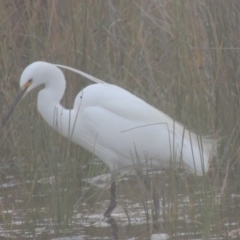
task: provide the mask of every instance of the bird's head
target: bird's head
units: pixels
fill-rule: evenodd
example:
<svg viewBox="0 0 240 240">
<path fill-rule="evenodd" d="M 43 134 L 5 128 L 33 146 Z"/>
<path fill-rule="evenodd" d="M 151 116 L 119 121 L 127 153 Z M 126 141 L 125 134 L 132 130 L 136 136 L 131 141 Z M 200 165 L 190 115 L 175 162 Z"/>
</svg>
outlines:
<svg viewBox="0 0 240 240">
<path fill-rule="evenodd" d="M 57 71 L 61 72 L 57 67 L 50 63 L 44 62 L 34 62 L 25 68 L 20 78 L 20 89 L 15 99 L 13 104 L 9 110 L 7 114 L 2 123 L 2 127 L 3 127 L 9 118 L 18 102 L 29 92 L 40 85 L 45 84 L 47 83 L 47 79 L 51 78 L 53 74 L 56 74 L 56 69 L 58 69 Z"/>
<path fill-rule="evenodd" d="M 24 69 L 20 78 L 20 92 L 23 92 L 23 96 L 24 96 L 33 89 L 39 86 L 39 85 L 46 84 L 48 79 L 50 79 L 53 77 L 57 78 L 56 73 L 59 72 L 62 74 L 61 72 L 57 67 L 50 63 L 37 61 L 31 64 Z M 55 76 L 52 75 L 54 74 Z"/>
</svg>

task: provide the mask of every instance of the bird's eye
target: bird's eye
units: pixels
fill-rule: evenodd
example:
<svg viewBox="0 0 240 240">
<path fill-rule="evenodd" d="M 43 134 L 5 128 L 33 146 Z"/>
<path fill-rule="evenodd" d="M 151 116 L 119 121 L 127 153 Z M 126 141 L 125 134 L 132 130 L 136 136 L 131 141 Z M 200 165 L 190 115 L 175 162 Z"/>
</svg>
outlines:
<svg viewBox="0 0 240 240">
<path fill-rule="evenodd" d="M 31 79 L 29 79 L 22 87 L 23 90 L 25 90 L 31 85 L 33 80 Z"/>
</svg>

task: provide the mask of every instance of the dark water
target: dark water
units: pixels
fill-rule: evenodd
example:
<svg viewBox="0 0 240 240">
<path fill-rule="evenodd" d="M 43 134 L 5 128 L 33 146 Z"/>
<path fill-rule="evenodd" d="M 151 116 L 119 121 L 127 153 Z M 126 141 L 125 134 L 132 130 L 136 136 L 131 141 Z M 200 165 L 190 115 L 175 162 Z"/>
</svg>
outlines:
<svg viewBox="0 0 240 240">
<path fill-rule="evenodd" d="M 232 239 L 228 234 L 231 230 L 238 229 L 240 220 L 240 195 L 238 181 L 238 177 L 232 177 L 227 179 L 224 189 L 222 189 L 222 179 L 218 181 L 214 178 L 210 178 L 205 182 L 198 178 L 191 177 L 187 178 L 169 175 L 169 173 L 155 174 L 153 178 L 153 189 L 159 189 L 160 212 L 159 220 L 153 220 L 152 214 L 154 210 L 150 191 L 145 189 L 136 176 L 123 176 L 118 184 L 118 205 L 110 219 L 104 220 L 102 215 L 108 205 L 109 191 L 105 185 L 110 175 L 102 175 L 105 179 L 101 185 L 94 179 L 83 179 L 81 189 L 73 189 L 77 197 L 71 197 L 72 193 L 69 189 L 57 186 L 55 176 L 21 182 L 19 178 L 11 174 L 10 168 L 5 166 L 1 169 L 7 177 L 2 180 L 0 196 L 1 204 L 0 239 L 52 239 L 56 240 L 91 239 L 127 239 L 132 240 L 149 239 L 153 240 L 164 239 Z"/>
</svg>

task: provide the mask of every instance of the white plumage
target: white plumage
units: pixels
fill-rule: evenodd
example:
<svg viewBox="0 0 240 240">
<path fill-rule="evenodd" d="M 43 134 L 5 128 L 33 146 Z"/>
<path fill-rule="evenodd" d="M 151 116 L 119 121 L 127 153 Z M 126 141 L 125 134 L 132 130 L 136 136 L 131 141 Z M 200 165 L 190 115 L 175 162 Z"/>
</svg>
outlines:
<svg viewBox="0 0 240 240">
<path fill-rule="evenodd" d="M 109 84 L 80 71 L 69 67 L 42 62 L 34 62 L 25 69 L 21 75 L 20 84 L 21 89 L 15 104 L 25 94 L 41 84 L 46 85 L 43 89 L 39 91 L 37 102 L 38 110 L 46 122 L 60 133 L 94 154 L 100 158 L 104 163 L 108 165 L 111 171 L 121 168 L 130 167 L 140 163 L 142 167 L 155 168 L 167 168 L 171 165 L 176 166 L 180 164 L 192 172 L 201 175 L 208 170 L 211 154 L 214 149 L 215 141 L 199 136 L 188 130 L 182 125 L 165 114 L 129 92 L 115 85 Z M 77 95 L 72 109 L 65 109 L 60 103 L 65 91 L 66 82 L 63 74 L 59 67 L 66 68 L 82 75 L 97 83 L 89 86 L 85 88 Z"/>
<path fill-rule="evenodd" d="M 177 163 L 182 162 L 187 169 L 200 175 L 208 169 L 209 161 L 213 147 L 214 141 L 198 136 L 184 128 L 183 126 L 165 114 L 129 92 L 115 85 L 108 84 L 97 79 L 99 83 L 91 85 L 83 89 L 76 97 L 74 104 L 73 109 L 66 109 L 59 103 L 64 94 L 66 84 L 64 76 L 62 72 L 59 68 L 52 64 L 44 62 L 35 62 L 28 66 L 22 74 L 20 82 L 21 89 L 31 78 L 32 82 L 26 92 L 28 92 L 39 85 L 43 84 L 46 86 L 39 92 L 37 102 L 39 112 L 47 123 L 66 137 L 71 138 L 72 141 L 80 145 L 97 156 L 110 167 L 111 171 L 112 170 L 133 165 L 135 163 L 147 164 L 148 167 L 161 168 L 169 167 L 170 162 Z"/>
</svg>

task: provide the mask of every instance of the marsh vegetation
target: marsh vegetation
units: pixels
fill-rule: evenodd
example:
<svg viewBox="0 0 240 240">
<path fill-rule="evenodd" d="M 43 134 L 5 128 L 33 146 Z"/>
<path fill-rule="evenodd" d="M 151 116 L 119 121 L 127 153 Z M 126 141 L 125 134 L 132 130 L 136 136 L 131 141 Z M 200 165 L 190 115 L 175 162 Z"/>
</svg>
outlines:
<svg viewBox="0 0 240 240">
<path fill-rule="evenodd" d="M 118 183 L 118 206 L 109 222 L 100 220 L 109 200 L 108 181 L 102 188 L 91 183 L 91 178 L 109 173 L 107 167 L 90 153 L 68 141 L 52 130 L 41 118 L 36 109 L 36 92 L 29 95 L 19 105 L 7 126 L 0 132 L 0 152 L 1 160 L 0 183 L 0 239 L 169 239 L 231 239 L 231 231 L 239 228 L 240 179 L 239 168 L 239 122 L 240 116 L 239 99 L 239 50 L 239 21 L 240 1 L 209 0 L 156 0 L 144 1 L 88 0 L 84 1 L 66 0 L 10 0 L 0 2 L 0 71 L 1 75 L 0 88 L 1 117 L 5 114 L 19 88 L 19 78 L 22 71 L 29 63 L 39 60 L 72 66 L 106 81 L 123 87 L 172 117 L 188 128 L 202 135 L 213 135 L 219 139 L 217 156 L 209 174 L 203 177 L 199 177 L 169 170 L 155 173 L 149 172 L 153 188 L 159 194 L 160 208 L 160 218 L 155 222 L 152 217 L 152 194 L 144 189 L 139 178 L 131 174 L 122 176 Z M 70 108 L 77 93 L 90 82 L 68 71 L 64 71 L 67 81 L 67 90 L 61 104 Z"/>
</svg>

